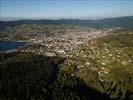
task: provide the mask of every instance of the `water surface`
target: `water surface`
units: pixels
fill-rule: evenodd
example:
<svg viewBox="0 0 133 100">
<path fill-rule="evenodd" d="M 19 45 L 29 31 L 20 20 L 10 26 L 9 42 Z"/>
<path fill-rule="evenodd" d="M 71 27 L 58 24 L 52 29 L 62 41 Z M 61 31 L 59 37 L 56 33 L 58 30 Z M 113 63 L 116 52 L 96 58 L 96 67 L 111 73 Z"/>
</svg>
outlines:
<svg viewBox="0 0 133 100">
<path fill-rule="evenodd" d="M 7 41 L 0 40 L 0 52 L 11 50 L 16 49 L 20 47 L 25 45 L 26 43 L 26 42 L 12 41 L 9 40 Z"/>
</svg>

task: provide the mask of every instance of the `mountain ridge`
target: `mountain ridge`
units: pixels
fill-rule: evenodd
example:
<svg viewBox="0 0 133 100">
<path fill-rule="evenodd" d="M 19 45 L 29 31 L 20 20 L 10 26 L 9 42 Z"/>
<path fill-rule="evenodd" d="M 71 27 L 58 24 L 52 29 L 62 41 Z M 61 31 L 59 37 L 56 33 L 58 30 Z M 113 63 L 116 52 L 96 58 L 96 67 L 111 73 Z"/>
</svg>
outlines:
<svg viewBox="0 0 133 100">
<path fill-rule="evenodd" d="M 75 19 L 63 19 L 55 20 L 49 19 L 33 20 L 24 20 L 8 21 L 0 21 L 0 30 L 4 29 L 8 27 L 15 26 L 23 24 L 66 24 L 77 25 L 90 26 L 88 27 L 102 28 L 117 27 L 132 28 L 133 28 L 133 16 L 126 16 L 128 17 L 123 17 L 109 18 L 97 20 L 91 20 Z"/>
</svg>

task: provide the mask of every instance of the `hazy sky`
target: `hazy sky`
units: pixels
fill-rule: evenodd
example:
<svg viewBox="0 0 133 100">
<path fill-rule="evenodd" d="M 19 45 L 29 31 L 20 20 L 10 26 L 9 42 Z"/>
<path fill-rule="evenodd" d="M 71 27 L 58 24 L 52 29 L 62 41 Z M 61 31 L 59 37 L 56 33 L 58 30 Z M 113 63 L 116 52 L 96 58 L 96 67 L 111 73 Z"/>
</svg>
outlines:
<svg viewBox="0 0 133 100">
<path fill-rule="evenodd" d="M 111 17 L 128 16 L 133 16 L 133 0 L 0 0 L 0 17 L 8 17 L 27 18 L 99 18 Z"/>
</svg>

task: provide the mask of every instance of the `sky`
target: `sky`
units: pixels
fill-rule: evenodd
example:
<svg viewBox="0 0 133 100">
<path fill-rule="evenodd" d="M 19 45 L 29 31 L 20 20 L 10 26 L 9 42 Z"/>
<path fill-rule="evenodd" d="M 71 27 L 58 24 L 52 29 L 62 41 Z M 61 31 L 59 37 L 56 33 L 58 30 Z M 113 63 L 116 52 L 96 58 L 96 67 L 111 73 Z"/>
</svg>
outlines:
<svg viewBox="0 0 133 100">
<path fill-rule="evenodd" d="M 66 18 L 85 19 L 90 19 L 103 18 L 107 18 L 125 16 L 133 16 L 133 0 L 0 0 L 0 18 L 20 18 L 45 19 L 57 19 Z"/>
</svg>

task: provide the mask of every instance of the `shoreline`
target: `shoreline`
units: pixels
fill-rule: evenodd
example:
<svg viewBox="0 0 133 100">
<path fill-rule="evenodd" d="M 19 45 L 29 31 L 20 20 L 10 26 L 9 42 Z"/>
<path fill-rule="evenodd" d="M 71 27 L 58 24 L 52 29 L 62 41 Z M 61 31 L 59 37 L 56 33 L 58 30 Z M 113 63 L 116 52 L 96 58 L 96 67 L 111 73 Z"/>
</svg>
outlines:
<svg viewBox="0 0 133 100">
<path fill-rule="evenodd" d="M 1 46 L 0 44 L 1 50 L 0 48 L 0 53 L 6 52 L 15 51 L 20 48 L 25 46 L 25 45 L 29 43 L 28 41 L 23 41 L 19 40 L 21 41 L 13 40 L 0 40 Z M 2 42 L 3 42 L 3 43 L 2 44 Z"/>
<path fill-rule="evenodd" d="M 11 39 L 0 39 L 0 41 L 5 41 L 18 42 L 25 42 L 29 43 L 31 41 L 27 40 L 17 40 L 13 39 L 15 40 Z"/>
</svg>

